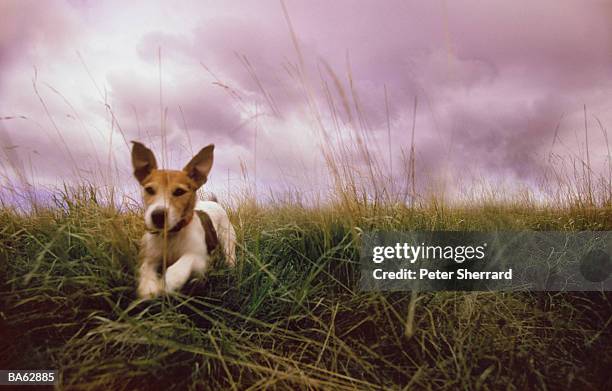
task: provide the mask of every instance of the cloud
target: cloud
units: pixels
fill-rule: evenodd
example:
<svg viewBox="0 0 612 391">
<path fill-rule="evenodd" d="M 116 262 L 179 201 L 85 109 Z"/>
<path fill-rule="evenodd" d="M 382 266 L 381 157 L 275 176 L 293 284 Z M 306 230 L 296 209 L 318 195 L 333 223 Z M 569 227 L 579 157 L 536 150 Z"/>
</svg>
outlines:
<svg viewBox="0 0 612 391">
<path fill-rule="evenodd" d="M 282 6 L 276 1 L 229 3 L 192 1 L 177 6 L 147 2 L 2 2 L 5 23 L 0 26 L 0 109 L 2 116 L 26 115 L 31 121 L 4 123 L 4 139 L 35 149 L 53 165 L 34 155 L 33 162 L 42 178 L 69 172 L 72 161 L 62 144 L 79 145 L 72 153 L 79 159 L 98 156 L 106 171 L 119 170 L 122 182 L 129 177 L 129 153 L 123 139 L 142 139 L 161 151 L 162 122 L 168 142 L 169 165 L 181 165 L 194 150 L 213 141 L 218 149 L 219 187 L 227 174 L 238 182 L 247 166 L 251 180 L 256 175 L 261 187 L 282 187 L 290 183 L 299 188 L 324 187 L 327 179 L 321 147 L 347 144 L 362 132 L 381 163 L 387 164 L 388 132 L 390 128 L 393 166 L 398 167 L 410 144 L 414 99 L 418 100 L 415 137 L 418 170 L 431 176 L 475 172 L 493 179 L 506 178 L 532 184 L 545 170 L 550 151 L 577 156 L 584 152 L 584 140 L 576 134 L 584 128 L 583 104 L 587 106 L 592 161 L 604 164 L 607 152 L 602 132 L 598 130 L 595 115 L 606 125 L 612 121 L 612 81 L 607 77 L 612 66 L 612 5 L 608 2 L 480 2 L 466 0 L 421 2 L 289 1 L 285 2 L 295 36 L 291 33 Z M 47 106 L 46 111 L 32 89 L 33 67 L 37 67 L 39 88 Z M 363 163 L 355 149 L 350 149 L 357 167 Z M 551 143 L 557 125 L 559 142 Z M 103 159 L 111 151 L 115 159 Z"/>
<path fill-rule="evenodd" d="M 26 1 L 3 1 L 0 5 L 0 12 L 3 16 L 3 22 L 0 26 L 0 66 L 5 72 L 9 67 L 20 65 L 30 69 L 38 62 L 46 57 L 51 56 L 64 49 L 64 45 L 69 41 L 77 25 L 73 12 L 67 4 L 59 1 L 50 1 L 43 4 L 36 1 L 24 0 Z"/>
</svg>

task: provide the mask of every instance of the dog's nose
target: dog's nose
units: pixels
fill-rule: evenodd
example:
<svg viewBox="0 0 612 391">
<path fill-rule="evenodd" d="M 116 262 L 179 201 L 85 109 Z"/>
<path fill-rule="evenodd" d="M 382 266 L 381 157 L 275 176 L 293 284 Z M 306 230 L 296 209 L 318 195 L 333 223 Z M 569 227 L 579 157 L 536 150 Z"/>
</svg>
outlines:
<svg viewBox="0 0 612 391">
<path fill-rule="evenodd" d="M 155 227 L 160 229 L 164 227 L 165 219 L 165 211 L 162 209 L 157 209 L 152 212 L 151 217 L 152 221 L 155 226 Z"/>
</svg>

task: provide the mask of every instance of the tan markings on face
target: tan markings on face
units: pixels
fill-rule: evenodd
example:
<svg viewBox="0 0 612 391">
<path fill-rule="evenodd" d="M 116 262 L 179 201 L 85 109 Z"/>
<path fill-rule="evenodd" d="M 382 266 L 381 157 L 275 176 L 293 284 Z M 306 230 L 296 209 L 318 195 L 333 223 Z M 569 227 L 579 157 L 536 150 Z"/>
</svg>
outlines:
<svg viewBox="0 0 612 391">
<path fill-rule="evenodd" d="M 158 229 L 163 228 L 156 224 L 159 220 L 154 218 L 156 213 L 165 213 L 166 225 L 166 229 L 172 229 L 181 219 L 190 217 L 195 206 L 197 185 L 184 171 L 168 170 L 153 170 L 142 182 L 145 210 L 145 223 L 149 229 Z"/>
</svg>

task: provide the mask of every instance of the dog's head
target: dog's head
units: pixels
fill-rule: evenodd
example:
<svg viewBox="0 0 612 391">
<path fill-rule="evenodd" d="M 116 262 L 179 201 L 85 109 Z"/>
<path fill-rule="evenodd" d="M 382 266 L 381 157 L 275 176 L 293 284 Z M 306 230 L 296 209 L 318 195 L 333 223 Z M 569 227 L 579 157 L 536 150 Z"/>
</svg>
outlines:
<svg viewBox="0 0 612 391">
<path fill-rule="evenodd" d="M 192 215 L 196 200 L 196 191 L 206 182 L 213 163 L 213 157 L 214 145 L 209 145 L 199 151 L 181 171 L 173 170 L 158 169 L 156 160 L 152 151 L 139 142 L 133 142 L 132 155 L 132 162 L 134 170 L 134 175 L 143 189 L 145 212 L 144 216 L 146 228 L 151 231 L 172 230 L 184 219 L 189 219 Z"/>
</svg>

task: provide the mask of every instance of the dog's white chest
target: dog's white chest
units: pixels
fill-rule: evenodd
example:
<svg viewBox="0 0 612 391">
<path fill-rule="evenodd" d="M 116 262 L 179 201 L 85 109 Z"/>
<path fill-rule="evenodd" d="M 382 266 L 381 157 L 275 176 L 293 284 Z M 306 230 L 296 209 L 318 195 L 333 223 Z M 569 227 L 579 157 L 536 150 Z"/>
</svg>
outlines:
<svg viewBox="0 0 612 391">
<path fill-rule="evenodd" d="M 198 218 L 194 218 L 191 222 L 180 231 L 175 234 L 169 234 L 165 241 L 162 233 L 156 234 L 147 233 L 144 238 L 150 254 L 159 259 L 166 259 L 166 266 L 170 266 L 176 262 L 179 258 L 186 254 L 193 254 L 207 259 L 209 255 L 207 251 L 205 239 L 205 232 Z"/>
</svg>

